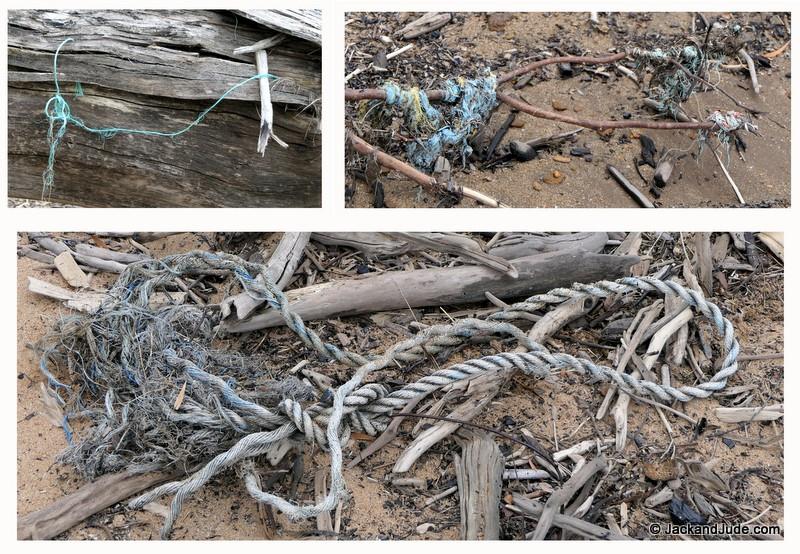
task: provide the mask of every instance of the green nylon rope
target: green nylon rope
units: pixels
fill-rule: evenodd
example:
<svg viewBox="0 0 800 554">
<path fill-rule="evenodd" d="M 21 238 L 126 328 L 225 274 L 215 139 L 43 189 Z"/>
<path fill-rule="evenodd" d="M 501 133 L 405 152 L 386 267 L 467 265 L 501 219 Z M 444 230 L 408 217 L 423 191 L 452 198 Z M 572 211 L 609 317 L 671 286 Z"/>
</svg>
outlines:
<svg viewBox="0 0 800 554">
<path fill-rule="evenodd" d="M 202 122 L 206 116 L 234 91 L 244 85 L 256 79 L 265 78 L 278 79 L 274 75 L 267 73 L 256 74 L 232 86 L 226 91 L 209 107 L 198 115 L 196 119 L 180 130 L 172 131 L 159 131 L 113 127 L 101 128 L 94 128 L 87 125 L 79 118 L 72 115 L 71 108 L 69 104 L 62 94 L 58 77 L 58 57 L 61 50 L 67 43 L 72 42 L 73 38 L 67 38 L 57 48 L 53 58 L 53 70 L 55 93 L 45 104 L 44 113 L 49 123 L 48 137 L 49 149 L 48 163 L 43 175 L 43 199 L 53 190 L 55 174 L 54 170 L 55 158 L 58 147 L 70 124 L 74 125 L 90 133 L 99 135 L 104 138 L 110 138 L 119 133 L 174 138 L 187 132 Z M 79 83 L 76 87 L 76 96 L 80 95 L 78 91 L 80 87 Z"/>
</svg>

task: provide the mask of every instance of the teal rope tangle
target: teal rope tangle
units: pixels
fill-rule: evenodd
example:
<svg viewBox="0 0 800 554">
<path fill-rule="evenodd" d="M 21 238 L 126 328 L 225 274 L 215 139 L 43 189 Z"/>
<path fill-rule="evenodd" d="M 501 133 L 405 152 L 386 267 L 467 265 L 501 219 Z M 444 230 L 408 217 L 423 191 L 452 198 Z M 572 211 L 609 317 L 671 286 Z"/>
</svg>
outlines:
<svg viewBox="0 0 800 554">
<path fill-rule="evenodd" d="M 473 152 L 467 141 L 496 105 L 496 76 L 490 74 L 486 76 L 472 79 L 451 79 L 445 82 L 443 87 L 446 92 L 443 102 L 454 105 L 448 115 L 431 105 L 425 92 L 416 87 L 405 90 L 395 83 L 385 83 L 382 88 L 386 93 L 385 105 L 396 106 L 403 111 L 406 125 L 414 133 L 427 136 L 409 142 L 406 148 L 407 157 L 412 164 L 421 170 L 430 171 L 438 158 L 446 148 L 452 147 L 464 161 Z"/>
<path fill-rule="evenodd" d="M 67 43 L 73 42 L 73 38 L 66 38 L 57 48 L 53 58 L 53 74 L 55 89 L 55 94 L 45 103 L 44 113 L 49 123 L 48 136 L 49 152 L 47 166 L 43 174 L 43 185 L 42 200 L 50 194 L 54 186 L 55 172 L 54 167 L 57 150 L 70 124 L 75 126 L 89 133 L 98 135 L 105 139 L 120 134 L 154 136 L 172 138 L 182 135 L 201 123 L 207 115 L 232 93 L 239 88 L 254 80 L 263 78 L 278 79 L 270 73 L 260 73 L 252 76 L 230 87 L 210 106 L 185 127 L 175 131 L 161 131 L 113 127 L 99 128 L 90 127 L 79 118 L 72 114 L 71 106 L 62 94 L 58 76 L 58 57 L 61 50 Z M 82 90 L 80 83 L 76 83 L 75 96 L 82 96 Z"/>
</svg>

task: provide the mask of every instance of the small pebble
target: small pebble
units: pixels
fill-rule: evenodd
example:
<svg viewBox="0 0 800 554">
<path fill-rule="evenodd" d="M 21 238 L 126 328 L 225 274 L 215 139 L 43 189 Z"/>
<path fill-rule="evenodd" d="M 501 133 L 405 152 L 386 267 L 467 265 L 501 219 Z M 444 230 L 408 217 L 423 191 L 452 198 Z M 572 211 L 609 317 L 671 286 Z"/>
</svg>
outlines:
<svg viewBox="0 0 800 554">
<path fill-rule="evenodd" d="M 551 103 L 552 107 L 557 111 L 565 111 L 568 109 L 568 105 L 565 103 L 557 99 L 554 99 Z"/>
<path fill-rule="evenodd" d="M 565 175 L 558 170 L 554 170 L 551 174 L 543 178 L 544 183 L 551 185 L 561 184 L 565 179 Z"/>
</svg>

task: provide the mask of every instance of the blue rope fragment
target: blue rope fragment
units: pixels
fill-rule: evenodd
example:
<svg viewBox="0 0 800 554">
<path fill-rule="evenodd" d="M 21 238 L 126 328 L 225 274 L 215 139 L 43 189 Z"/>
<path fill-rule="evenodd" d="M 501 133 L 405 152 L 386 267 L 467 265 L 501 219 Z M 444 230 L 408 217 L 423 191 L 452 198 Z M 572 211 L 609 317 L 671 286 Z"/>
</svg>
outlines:
<svg viewBox="0 0 800 554">
<path fill-rule="evenodd" d="M 419 138 L 407 144 L 406 155 L 410 162 L 420 170 L 430 171 L 438 158 L 447 147 L 455 147 L 464 162 L 472 152 L 467 140 L 497 104 L 496 97 L 496 77 L 492 75 L 471 79 L 452 79 L 445 82 L 443 86 L 445 91 L 444 102 L 454 105 L 448 118 L 431 104 L 425 92 L 416 88 L 404 89 L 394 83 L 386 83 L 382 87 L 386 94 L 385 105 L 396 106 L 403 111 L 407 126 L 413 133 L 428 134 L 427 138 Z"/>
<path fill-rule="evenodd" d="M 58 77 L 58 57 L 61 50 L 67 43 L 72 42 L 73 38 L 67 38 L 57 48 L 53 58 L 53 70 L 55 93 L 45 104 L 44 113 L 49 123 L 48 136 L 49 152 L 47 166 L 43 174 L 43 200 L 51 192 L 54 185 L 54 170 L 55 158 L 58 147 L 70 124 L 80 128 L 87 132 L 98 135 L 104 138 L 110 138 L 119 133 L 174 138 L 187 132 L 202 122 L 207 115 L 235 90 L 254 80 L 263 78 L 278 79 L 270 73 L 260 73 L 252 76 L 232 86 L 226 91 L 209 107 L 199 114 L 197 118 L 185 127 L 176 131 L 159 131 L 113 127 L 103 128 L 94 128 L 87 125 L 79 118 L 72 115 L 70 105 L 61 93 L 61 89 Z M 83 89 L 80 83 L 76 83 L 74 96 L 78 97 L 83 95 Z"/>
</svg>

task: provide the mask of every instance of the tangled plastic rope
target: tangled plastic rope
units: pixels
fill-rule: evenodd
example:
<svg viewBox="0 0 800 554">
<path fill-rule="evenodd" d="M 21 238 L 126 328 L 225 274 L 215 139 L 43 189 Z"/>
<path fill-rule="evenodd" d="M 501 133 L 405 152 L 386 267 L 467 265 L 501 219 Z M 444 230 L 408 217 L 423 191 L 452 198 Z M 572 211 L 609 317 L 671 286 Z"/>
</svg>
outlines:
<svg viewBox="0 0 800 554">
<path fill-rule="evenodd" d="M 472 150 L 467 141 L 496 105 L 496 76 L 490 75 L 484 77 L 473 79 L 454 79 L 446 81 L 444 85 L 445 95 L 443 102 L 453 105 L 448 115 L 432 106 L 425 92 L 416 87 L 405 90 L 395 83 L 387 83 L 382 87 L 386 94 L 385 105 L 396 106 L 403 110 L 406 124 L 413 133 L 425 135 L 407 143 L 406 151 L 409 161 L 418 168 L 427 171 L 431 170 L 437 159 L 447 147 L 454 147 L 463 161 L 471 154 Z"/>
<path fill-rule="evenodd" d="M 450 324 L 432 326 L 370 358 L 324 342 L 290 307 L 286 296 L 267 280 L 255 280 L 256 275 L 266 276 L 265 267 L 228 254 L 193 252 L 129 265 L 110 292 L 108 300 L 93 314 L 68 321 L 57 345 L 44 352 L 41 366 L 53 388 L 69 392 L 69 387 L 58 382 L 48 369 L 49 362 L 77 347 L 76 337 L 88 343 L 88 349 L 79 351 L 75 359 L 85 364 L 75 372 L 94 388 L 93 395 L 104 399 L 94 416 L 97 421 L 88 450 L 124 463 L 124 454 L 117 451 L 123 436 L 148 423 L 136 420 L 137 400 L 143 395 L 148 379 L 155 379 L 161 400 L 145 418 L 161 417 L 196 434 L 180 436 L 179 444 L 212 434 L 216 441 L 208 462 L 185 479 L 164 484 L 130 502 L 135 509 L 166 495 L 174 495 L 161 535 L 168 538 L 186 499 L 225 469 L 239 468 L 249 494 L 294 519 L 308 518 L 333 509 L 346 495 L 342 450 L 354 429 L 374 436 L 386 429 L 391 416 L 418 397 L 487 372 L 517 370 L 535 378 L 554 377 L 566 369 L 590 381 L 612 384 L 633 395 L 669 402 L 705 398 L 725 388 L 729 378 L 736 373 L 739 347 L 731 322 L 703 295 L 671 281 L 633 277 L 556 289 L 509 306 L 483 319 L 463 319 Z M 706 383 L 677 387 L 643 380 L 565 353 L 552 353 L 512 323 L 572 299 L 605 298 L 621 294 L 675 295 L 709 321 L 721 338 L 719 370 Z M 205 316 L 194 306 L 173 306 L 156 310 L 149 308 L 152 293 L 180 275 L 195 275 L 209 269 L 232 271 L 245 291 L 281 314 L 287 327 L 325 360 L 335 360 L 354 369 L 350 379 L 308 406 L 288 395 L 270 407 L 247 395 L 233 380 L 213 374 L 211 368 L 224 373 L 232 364 L 213 352 L 198 349 L 193 343 L 211 334 L 209 328 L 199 333 L 200 339 L 191 339 L 192 329 L 203 329 Z M 251 461 L 286 440 L 310 442 L 330 452 L 330 491 L 315 505 L 296 504 L 261 489 Z M 527 352 L 506 352 L 467 361 L 439 370 L 392 392 L 380 383 L 364 383 L 370 373 L 390 366 L 423 360 L 433 354 L 450 352 L 476 338 L 509 337 Z M 111 383 L 129 386 L 119 409 L 115 407 L 115 394 L 110 387 L 104 395 L 101 389 Z M 179 410 L 168 399 L 185 383 L 186 399 Z M 125 332 L 120 342 L 109 342 L 109 334 Z M 224 440 L 213 434 L 214 429 L 225 429 Z M 153 469 L 157 458 L 143 458 L 152 462 L 146 469 Z M 86 413 L 86 401 L 76 403 Z M 158 341 L 174 335 L 169 344 Z"/>
<path fill-rule="evenodd" d="M 117 127 L 99 128 L 94 128 L 87 125 L 79 118 L 73 115 L 70 105 L 62 94 L 58 76 L 58 57 L 61 50 L 67 43 L 72 42 L 73 38 L 67 38 L 57 48 L 53 58 L 53 74 L 55 89 L 55 93 L 47 102 L 44 109 L 44 113 L 49 123 L 48 136 L 49 152 L 47 166 L 43 174 L 43 183 L 42 200 L 46 198 L 53 189 L 55 177 L 54 165 L 58 147 L 70 124 L 103 138 L 110 138 L 118 134 L 141 135 L 174 138 L 187 132 L 202 122 L 208 114 L 220 104 L 226 97 L 239 88 L 254 80 L 263 78 L 278 79 L 274 75 L 267 73 L 256 74 L 232 86 L 226 91 L 209 107 L 198 115 L 196 119 L 183 128 L 175 131 L 162 131 L 122 128 Z M 83 92 L 80 83 L 76 83 L 75 96 L 81 96 Z"/>
</svg>

